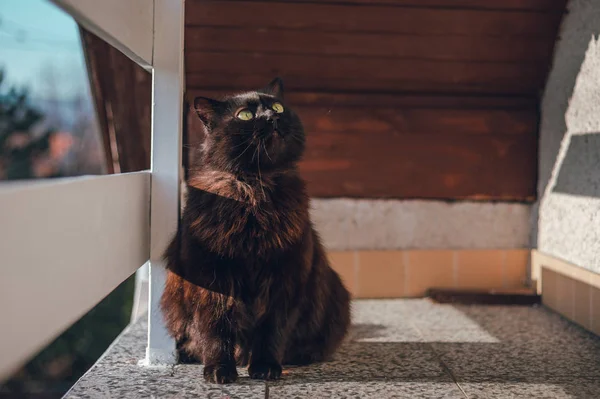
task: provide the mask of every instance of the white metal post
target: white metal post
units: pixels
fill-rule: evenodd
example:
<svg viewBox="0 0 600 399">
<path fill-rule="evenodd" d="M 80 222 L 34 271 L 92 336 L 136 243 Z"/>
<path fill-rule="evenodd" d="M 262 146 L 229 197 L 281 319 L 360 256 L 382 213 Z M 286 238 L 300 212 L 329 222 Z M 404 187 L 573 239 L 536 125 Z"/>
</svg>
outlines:
<svg viewBox="0 0 600 399">
<path fill-rule="evenodd" d="M 174 341 L 167 333 L 159 305 L 164 286 L 166 274 L 162 255 L 177 228 L 179 216 L 180 167 L 181 163 L 182 133 L 183 85 L 184 0 L 154 0 L 153 84 L 152 97 L 152 146 L 151 169 L 152 173 L 150 231 L 150 282 L 148 346 L 146 353 L 146 361 L 147 365 L 172 364 L 177 361 Z"/>
</svg>

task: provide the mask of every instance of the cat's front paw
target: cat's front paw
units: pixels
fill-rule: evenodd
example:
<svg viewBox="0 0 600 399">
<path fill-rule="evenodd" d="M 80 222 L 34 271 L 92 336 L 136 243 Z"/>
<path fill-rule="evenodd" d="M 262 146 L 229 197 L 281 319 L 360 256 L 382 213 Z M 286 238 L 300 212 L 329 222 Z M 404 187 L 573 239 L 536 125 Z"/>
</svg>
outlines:
<svg viewBox="0 0 600 399">
<path fill-rule="evenodd" d="M 251 364 L 248 369 L 248 372 L 251 379 L 272 380 L 277 380 L 281 377 L 282 371 L 281 365 L 275 363 L 257 362 Z"/>
<path fill-rule="evenodd" d="M 235 364 L 219 364 L 215 365 L 206 365 L 203 372 L 205 380 L 210 383 L 224 384 L 229 383 L 235 382 L 238 376 Z"/>
</svg>

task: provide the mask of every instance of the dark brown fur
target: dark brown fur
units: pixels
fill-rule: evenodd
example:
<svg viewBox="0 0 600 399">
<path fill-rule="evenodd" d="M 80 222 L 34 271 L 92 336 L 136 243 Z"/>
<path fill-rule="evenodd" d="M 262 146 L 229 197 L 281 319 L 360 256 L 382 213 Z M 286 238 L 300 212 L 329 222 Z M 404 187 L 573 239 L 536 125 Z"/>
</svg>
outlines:
<svg viewBox="0 0 600 399">
<path fill-rule="evenodd" d="M 200 98 L 195 101 L 196 110 L 206 126 L 206 140 L 188 180 L 188 195 L 179 230 L 167 251 L 168 279 L 161 303 L 169 331 L 177 341 L 181 360 L 204 362 L 204 377 L 209 381 L 220 383 L 233 382 L 238 376 L 234 365 L 248 365 L 250 378 L 275 379 L 280 378 L 283 364 L 304 364 L 325 360 L 336 350 L 346 333 L 350 321 L 349 295 L 336 273 L 330 268 L 318 236 L 310 223 L 305 185 L 295 168 L 304 148 L 304 133 L 298 117 L 290 110 L 278 115 L 269 111 L 274 100 L 283 103 L 281 81 L 276 79 L 264 91 L 232 97 L 222 102 Z M 253 121 L 243 123 L 234 117 L 238 107 L 247 107 L 257 114 Z"/>
</svg>

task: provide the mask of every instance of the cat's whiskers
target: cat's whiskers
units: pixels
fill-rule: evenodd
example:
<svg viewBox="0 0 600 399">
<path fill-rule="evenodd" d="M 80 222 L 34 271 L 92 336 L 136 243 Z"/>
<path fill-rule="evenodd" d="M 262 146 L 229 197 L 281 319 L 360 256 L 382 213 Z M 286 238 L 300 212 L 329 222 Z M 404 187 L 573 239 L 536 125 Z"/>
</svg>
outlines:
<svg viewBox="0 0 600 399">
<path fill-rule="evenodd" d="M 295 141 L 302 142 L 302 136 L 300 134 L 294 133 L 292 133 L 286 136 L 287 137 L 288 137 L 295 140 Z"/>
<path fill-rule="evenodd" d="M 237 144 L 232 147 L 234 149 L 243 146 L 245 144 L 249 143 L 253 141 L 253 137 L 250 137 L 245 140 Z"/>
<path fill-rule="evenodd" d="M 259 180 L 259 184 L 261 188 L 263 199 L 264 200 L 266 200 L 266 195 L 264 190 L 264 186 L 262 181 L 262 177 L 260 169 L 260 151 L 257 151 L 258 156 L 257 157 L 258 174 Z M 259 149 L 258 145 L 257 148 L 258 149 Z"/>
<path fill-rule="evenodd" d="M 251 162 L 255 162 L 254 161 L 258 148 L 258 146 L 256 146 L 251 159 Z"/>
<path fill-rule="evenodd" d="M 264 149 L 267 156 L 271 161 L 272 163 L 273 161 L 269 154 L 267 150 L 266 145 L 264 141 L 262 141 L 262 144 Z"/>
<path fill-rule="evenodd" d="M 237 156 L 232 160 L 232 163 L 236 161 L 238 159 L 251 147 L 253 143 L 252 144 L 252 139 L 249 139 L 243 144 L 248 143 L 248 146 Z"/>
</svg>

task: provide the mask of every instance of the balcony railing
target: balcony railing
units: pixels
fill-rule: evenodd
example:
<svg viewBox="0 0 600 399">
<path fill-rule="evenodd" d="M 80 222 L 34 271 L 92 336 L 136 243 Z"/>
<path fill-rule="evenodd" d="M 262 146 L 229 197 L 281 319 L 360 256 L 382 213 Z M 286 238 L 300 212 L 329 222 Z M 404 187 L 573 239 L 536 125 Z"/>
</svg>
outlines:
<svg viewBox="0 0 600 399">
<path fill-rule="evenodd" d="M 4 322 L 2 339 L 0 343 L 0 379 L 5 378 L 90 309 L 146 262 L 150 260 L 150 287 L 147 364 L 176 362 L 174 342 L 166 333 L 157 305 L 164 283 L 164 268 L 160 257 L 176 227 L 179 217 L 183 83 L 183 50 L 184 0 L 52 0 L 70 14 L 84 27 L 97 35 L 152 72 L 152 170 L 118 175 L 57 179 L 43 182 L 3 184 L 0 188 L 0 251 L 2 258 L 0 268 L 0 317 Z"/>
</svg>

